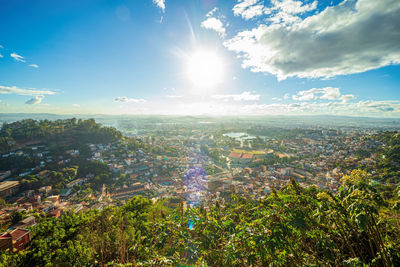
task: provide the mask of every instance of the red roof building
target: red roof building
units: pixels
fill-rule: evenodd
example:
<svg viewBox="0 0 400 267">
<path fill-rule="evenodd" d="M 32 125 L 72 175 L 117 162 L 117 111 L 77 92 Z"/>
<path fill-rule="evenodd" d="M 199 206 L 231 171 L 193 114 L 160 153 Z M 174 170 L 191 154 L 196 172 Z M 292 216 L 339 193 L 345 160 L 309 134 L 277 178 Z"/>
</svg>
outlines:
<svg viewBox="0 0 400 267">
<path fill-rule="evenodd" d="M 233 158 L 237 158 L 237 159 L 241 158 L 242 153 L 241 155 L 241 153 L 237 153 L 231 152 L 229 156 L 229 157 Z"/>
<path fill-rule="evenodd" d="M 231 166 L 239 166 L 243 167 L 244 166 L 252 161 L 254 157 L 253 154 L 249 153 L 239 153 L 231 152 L 229 156 L 231 162 Z"/>
<path fill-rule="evenodd" d="M 18 228 L 10 232 L 7 232 L 0 236 L 0 249 L 2 250 L 6 250 L 8 249 L 14 251 L 19 251 L 24 249 L 26 245 L 30 240 L 30 231 L 25 229 L 19 228 Z"/>
<path fill-rule="evenodd" d="M 253 155 L 251 154 L 243 154 L 242 153 L 241 158 L 246 159 L 252 159 L 253 157 Z"/>
</svg>

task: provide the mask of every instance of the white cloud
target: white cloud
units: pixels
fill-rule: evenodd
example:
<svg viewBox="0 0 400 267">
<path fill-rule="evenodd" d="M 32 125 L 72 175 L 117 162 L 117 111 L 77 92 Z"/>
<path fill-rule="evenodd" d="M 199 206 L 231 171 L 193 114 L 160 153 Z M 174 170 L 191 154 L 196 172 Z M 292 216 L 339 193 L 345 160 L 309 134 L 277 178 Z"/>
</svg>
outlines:
<svg viewBox="0 0 400 267">
<path fill-rule="evenodd" d="M 78 104 L 72 104 L 73 107 L 80 107 L 80 105 Z"/>
<path fill-rule="evenodd" d="M 10 86 L 12 87 L 6 86 L 0 86 L 0 94 L 8 94 L 27 95 L 33 96 L 36 95 L 54 95 L 56 92 L 49 90 L 28 89 L 19 88 L 15 86 Z"/>
<path fill-rule="evenodd" d="M 282 99 L 277 97 L 273 97 L 272 100 L 275 101 L 281 101 Z"/>
<path fill-rule="evenodd" d="M 14 58 L 14 60 L 21 62 L 26 62 L 23 56 L 19 55 L 15 53 L 11 53 L 10 56 L 10 57 Z"/>
<path fill-rule="evenodd" d="M 184 96 L 180 95 L 167 95 L 167 98 L 181 98 Z"/>
<path fill-rule="evenodd" d="M 279 80 L 295 76 L 305 78 L 325 78 L 363 72 L 389 65 L 400 64 L 400 3 L 396 0 L 360 0 L 356 1 L 344 1 L 336 6 L 328 7 L 320 13 L 316 13 L 305 18 L 301 18 L 294 15 L 313 10 L 316 6 L 316 2 L 306 5 L 300 5 L 300 1 L 273 1 L 273 7 L 264 13 L 273 12 L 265 22 L 250 30 L 240 32 L 233 38 L 223 43 L 229 50 L 237 52 L 242 60 L 242 66 L 256 72 L 266 72 L 277 76 Z M 249 6 L 257 5 L 258 1 L 239 1 L 243 8 Z M 243 15 L 244 10 L 234 13 Z"/>
<path fill-rule="evenodd" d="M 222 37 L 224 37 L 226 32 L 225 26 L 224 26 L 223 22 L 219 19 L 211 17 L 210 17 L 201 23 L 201 27 L 205 28 L 206 29 L 210 29 L 215 31 Z"/>
<path fill-rule="evenodd" d="M 313 2 L 308 4 L 304 4 L 302 1 L 288 0 L 272 0 L 273 7 L 270 9 L 275 10 L 279 10 L 282 12 L 289 14 L 300 14 L 311 11 L 315 10 L 317 7 L 318 2 L 317 1 L 313 1 Z"/>
<path fill-rule="evenodd" d="M 313 88 L 305 91 L 301 91 L 297 93 L 298 94 L 292 96 L 293 99 L 299 101 L 305 101 L 321 99 L 332 100 L 342 100 L 343 102 L 347 102 L 347 101 L 355 98 L 355 96 L 353 95 L 342 95 L 339 88 L 330 87 L 327 87 L 323 88 Z"/>
<path fill-rule="evenodd" d="M 165 0 L 153 0 L 153 3 L 157 5 L 164 13 L 165 11 Z"/>
<path fill-rule="evenodd" d="M 215 99 L 219 99 L 227 101 L 229 100 L 238 101 L 257 101 L 260 99 L 260 95 L 258 94 L 253 94 L 247 91 L 244 92 L 240 94 L 224 95 L 212 95 L 212 98 Z"/>
<path fill-rule="evenodd" d="M 216 7 L 214 8 L 206 14 L 206 17 L 210 17 L 214 15 L 214 12 L 215 14 L 218 10 L 218 8 Z"/>
<path fill-rule="evenodd" d="M 293 100 L 302 101 L 304 101 L 315 100 L 319 98 L 313 94 L 315 93 L 312 92 L 309 92 L 310 90 L 308 91 L 301 91 L 296 95 L 294 95 L 292 96 Z"/>
<path fill-rule="evenodd" d="M 119 97 L 115 98 L 115 102 L 132 103 L 143 103 L 148 102 L 144 99 L 140 99 L 130 98 L 123 96 L 125 97 Z"/>
<path fill-rule="evenodd" d="M 374 101 L 368 100 L 366 101 L 361 101 L 355 104 L 354 107 L 357 111 L 357 109 L 361 111 L 361 112 L 376 113 L 381 114 L 379 113 L 385 112 L 394 112 L 399 113 L 400 111 L 400 101 Z"/>
<path fill-rule="evenodd" d="M 42 95 L 39 95 L 35 96 L 24 103 L 31 105 L 40 104 L 44 98 L 44 96 Z"/>
<path fill-rule="evenodd" d="M 238 0 L 239 3 L 234 6 L 233 9 L 234 15 L 239 16 L 240 16 L 245 19 L 248 20 L 257 16 L 263 15 L 264 9 L 263 1 L 255 0 Z"/>
<path fill-rule="evenodd" d="M 322 94 L 324 94 L 319 98 L 324 99 L 331 100 L 335 100 L 339 99 L 341 95 L 340 90 L 339 88 L 327 87 L 325 88 L 319 89 Z"/>
<path fill-rule="evenodd" d="M 40 67 L 36 64 L 29 64 L 28 66 L 35 68 L 39 68 Z"/>
<path fill-rule="evenodd" d="M 288 93 L 287 93 L 283 96 L 283 100 L 284 98 L 285 100 L 290 98 L 290 94 Z"/>
<path fill-rule="evenodd" d="M 348 95 L 343 95 L 340 97 L 340 101 L 341 100 L 344 102 L 346 102 L 350 100 L 355 99 L 355 96 L 350 94 Z"/>
<path fill-rule="evenodd" d="M 316 1 L 305 5 L 302 1 L 288 0 L 272 0 L 269 7 L 264 7 L 264 1 L 256 0 L 238 0 L 239 3 L 234 6 L 233 9 L 234 15 L 239 16 L 247 20 L 266 14 L 270 15 L 269 21 L 276 23 L 280 22 L 291 23 L 298 21 L 300 18 L 296 15 L 315 10 L 317 6 L 318 2 Z"/>
</svg>

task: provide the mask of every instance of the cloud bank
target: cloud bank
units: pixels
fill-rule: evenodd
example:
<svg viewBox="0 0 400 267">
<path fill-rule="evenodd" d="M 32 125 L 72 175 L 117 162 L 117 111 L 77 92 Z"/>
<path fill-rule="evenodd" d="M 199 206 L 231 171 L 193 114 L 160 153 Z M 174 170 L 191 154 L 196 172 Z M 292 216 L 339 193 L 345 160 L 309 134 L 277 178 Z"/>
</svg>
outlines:
<svg viewBox="0 0 400 267">
<path fill-rule="evenodd" d="M 317 5 L 317 1 L 306 5 L 301 2 L 291 0 L 271 1 L 273 7 L 264 7 L 263 1 L 247 0 L 241 0 L 233 9 L 234 14 L 239 15 L 246 19 L 268 14 L 266 18 L 255 28 L 237 33 L 234 37 L 223 43 L 230 50 L 236 52 L 242 60 L 242 66 L 254 72 L 262 72 L 276 75 L 280 81 L 289 77 L 312 78 L 328 78 L 340 75 L 359 73 L 389 65 L 400 63 L 400 2 L 396 0 L 346 0 L 336 6 L 328 7 L 321 12 L 302 18 L 300 14 L 313 11 Z"/>
<path fill-rule="evenodd" d="M 257 101 L 260 99 L 260 95 L 258 94 L 253 94 L 250 92 L 246 91 L 240 94 L 214 95 L 212 95 L 213 100 L 214 99 L 218 99 L 228 101 L 228 100 L 239 101 Z"/>
<path fill-rule="evenodd" d="M 339 88 L 327 87 L 323 88 L 313 88 L 309 90 L 303 91 L 298 92 L 297 94 L 292 96 L 293 100 L 304 101 L 323 99 L 324 100 L 340 100 L 344 102 L 346 102 L 350 100 L 355 98 L 355 96 L 350 94 L 348 95 L 342 95 Z"/>
<path fill-rule="evenodd" d="M 125 97 L 119 97 L 115 98 L 114 102 L 130 103 L 143 103 L 148 102 L 144 99 L 129 98 L 124 96 Z"/>
</svg>

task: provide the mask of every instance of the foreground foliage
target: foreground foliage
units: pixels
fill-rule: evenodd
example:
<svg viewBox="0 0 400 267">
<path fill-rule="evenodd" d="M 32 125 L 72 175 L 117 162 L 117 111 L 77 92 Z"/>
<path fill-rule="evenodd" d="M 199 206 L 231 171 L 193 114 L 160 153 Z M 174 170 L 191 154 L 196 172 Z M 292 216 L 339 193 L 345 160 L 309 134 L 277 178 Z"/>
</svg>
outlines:
<svg viewBox="0 0 400 267">
<path fill-rule="evenodd" d="M 3 253 L 0 257 L 0 265 L 11 266 L 166 266 L 181 264 L 197 264 L 213 266 L 394 266 L 400 266 L 400 247 L 399 188 L 394 189 L 394 198 L 383 199 L 364 170 L 356 170 L 343 178 L 343 185 L 337 195 L 311 187 L 302 189 L 294 180 L 290 185 L 262 200 L 249 200 L 233 194 L 230 204 L 219 200 L 197 208 L 184 210 L 182 206 L 174 211 L 168 210 L 162 201 L 154 203 L 142 197 L 135 197 L 123 206 L 107 208 L 101 211 L 93 210 L 77 215 L 71 212 L 63 215 L 60 219 L 45 219 L 33 229 L 33 239 L 28 250 L 17 254 Z"/>
</svg>

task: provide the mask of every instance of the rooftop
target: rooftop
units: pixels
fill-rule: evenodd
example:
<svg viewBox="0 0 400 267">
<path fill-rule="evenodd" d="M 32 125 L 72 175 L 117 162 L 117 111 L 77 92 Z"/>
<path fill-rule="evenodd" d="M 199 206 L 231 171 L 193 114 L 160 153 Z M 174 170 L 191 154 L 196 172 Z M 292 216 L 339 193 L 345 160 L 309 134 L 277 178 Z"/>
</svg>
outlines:
<svg viewBox="0 0 400 267">
<path fill-rule="evenodd" d="M 10 232 L 4 233 L 4 234 L 0 236 L 0 239 L 8 238 L 12 237 L 13 240 L 17 240 L 22 237 L 28 233 L 29 233 L 29 230 L 18 228 Z"/>
<path fill-rule="evenodd" d="M 0 185 L 0 191 L 3 191 L 14 187 L 18 185 L 20 183 L 17 181 L 4 181 L 6 182 L 1 182 Z"/>
<path fill-rule="evenodd" d="M 240 153 L 236 153 L 232 152 L 233 153 L 230 153 L 229 157 L 236 158 L 240 158 L 241 156 L 241 154 Z"/>
</svg>

